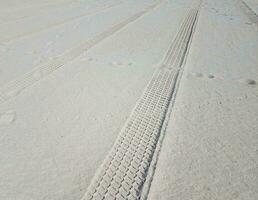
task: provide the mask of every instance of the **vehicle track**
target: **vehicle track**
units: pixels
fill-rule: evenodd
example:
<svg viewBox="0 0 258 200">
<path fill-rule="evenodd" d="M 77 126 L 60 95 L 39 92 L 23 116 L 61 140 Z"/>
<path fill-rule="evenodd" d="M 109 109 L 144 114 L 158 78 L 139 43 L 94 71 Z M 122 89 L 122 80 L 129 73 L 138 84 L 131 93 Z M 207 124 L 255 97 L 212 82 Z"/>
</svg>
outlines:
<svg viewBox="0 0 258 200">
<path fill-rule="evenodd" d="M 53 2 L 55 3 L 51 2 L 43 3 L 44 4 L 29 5 L 21 7 L 12 8 L 5 10 L 6 9 L 0 10 L 2 12 L 12 12 L 24 10 L 31 8 L 39 7 L 40 8 L 47 6 L 56 6 L 61 4 L 65 2 L 61 1 L 59 2 Z M 67 3 L 66 1 L 65 3 Z"/>
<path fill-rule="evenodd" d="M 30 6 L 23 8 L 18 8 L 11 10 L 3 10 L 2 12 L 6 15 L 8 15 L 8 13 L 19 12 L 24 12 L 26 11 L 25 15 L 15 17 L 9 20 L 5 20 L 3 23 L 1 22 L 0 25 L 4 25 L 10 23 L 16 22 L 27 18 L 34 17 L 35 15 L 39 16 L 38 14 L 38 10 L 35 10 L 35 7 L 39 7 L 41 12 L 43 9 L 44 11 L 50 8 L 54 8 L 60 6 L 58 7 L 68 4 L 66 3 L 71 3 L 74 1 L 69 1 L 71 2 L 61 2 L 49 4 L 43 5 L 38 5 Z M 25 9 L 32 9 L 32 11 L 29 11 Z"/>
<path fill-rule="evenodd" d="M 163 62 L 154 74 L 127 121 L 116 140 L 114 145 L 98 170 L 82 200 L 119 199 L 146 199 L 148 191 L 143 193 L 143 188 L 146 187 L 144 183 L 151 184 L 145 179 L 151 179 L 148 175 L 151 163 L 152 163 L 157 150 L 157 146 L 160 142 L 162 131 L 164 127 L 164 121 L 168 113 L 168 109 L 170 105 L 174 101 L 176 89 L 180 80 L 180 72 L 191 39 L 197 18 L 200 4 L 195 8 L 191 9 L 187 15 L 180 28 L 178 33 L 169 48 Z"/>
<path fill-rule="evenodd" d="M 251 22 L 251 23 L 256 25 L 256 28 L 258 28 L 258 16 L 246 3 L 242 0 L 238 0 L 240 5 L 240 7 L 243 11 L 247 17 L 248 17 Z"/>
<path fill-rule="evenodd" d="M 54 71 L 75 59 L 84 52 L 117 32 L 129 24 L 135 21 L 160 5 L 165 1 L 159 1 L 159 2 L 148 7 L 128 18 L 121 22 L 114 25 L 105 31 L 101 33 L 92 39 L 82 42 L 77 46 L 68 50 L 62 54 L 50 60 L 45 63 L 40 65 L 29 72 L 6 85 L 0 88 L 0 104 L 7 100 L 17 95 L 24 89 L 28 87 L 37 81 L 50 74 Z"/>
<path fill-rule="evenodd" d="M 27 37 L 43 32 L 56 27 L 61 26 L 67 23 L 72 23 L 70 22 L 76 21 L 88 16 L 97 14 L 101 12 L 119 5 L 124 1 L 120 1 L 113 4 L 107 5 L 102 5 L 98 7 L 95 9 L 88 11 L 85 13 L 78 16 L 75 16 L 68 19 L 63 19 L 62 21 L 56 22 L 53 23 L 47 26 L 39 28 L 35 30 L 29 30 L 22 33 L 20 32 L 16 32 L 15 35 L 8 35 L 8 33 L 7 33 L 0 37 L 0 43 L 3 42 L 10 42 Z"/>
</svg>

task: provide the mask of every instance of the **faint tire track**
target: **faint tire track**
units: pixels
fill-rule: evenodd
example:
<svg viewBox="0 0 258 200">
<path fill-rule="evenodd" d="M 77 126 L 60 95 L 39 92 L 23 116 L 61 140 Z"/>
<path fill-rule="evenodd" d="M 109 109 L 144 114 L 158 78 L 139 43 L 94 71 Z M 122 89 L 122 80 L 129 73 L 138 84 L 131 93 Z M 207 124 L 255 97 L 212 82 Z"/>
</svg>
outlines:
<svg viewBox="0 0 258 200">
<path fill-rule="evenodd" d="M 121 200 L 129 199 L 134 200 L 147 198 L 148 190 L 144 183 L 150 184 L 151 177 L 148 176 L 151 164 L 157 160 L 157 152 L 160 146 L 161 132 L 164 127 L 164 122 L 167 115 L 170 104 L 174 101 L 176 90 L 180 80 L 179 76 L 183 61 L 185 60 L 186 54 L 193 32 L 197 18 L 200 4 L 195 8 L 191 9 L 187 15 L 180 28 L 178 33 L 169 48 L 163 62 L 154 74 L 132 112 L 125 125 L 118 136 L 113 147 L 101 165 L 87 190 L 85 195 L 81 200 L 86 200 L 117 199 Z M 146 191 L 143 192 L 143 187 Z"/>
<path fill-rule="evenodd" d="M 20 77 L 6 85 L 0 88 L 0 103 L 1 103 L 17 95 L 24 89 L 28 87 L 37 81 L 48 75 L 59 68 L 70 62 L 76 58 L 82 53 L 92 47 L 114 34 L 129 24 L 135 21 L 163 3 L 163 1 L 161 1 L 144 9 L 123 21 L 114 25 L 105 31 L 94 37 L 94 38 L 81 43 L 77 46 L 54 58 L 50 60 L 45 63 L 38 66 L 28 73 Z"/>
<path fill-rule="evenodd" d="M 2 23 L 1 21 L 0 26 L 3 25 L 14 23 L 28 18 L 34 17 L 36 16 L 34 15 L 39 16 L 42 14 L 38 15 L 38 10 L 33 10 L 32 12 L 31 10 L 29 14 L 27 11 L 27 13 L 21 16 L 21 15 L 8 20 L 6 20 Z M 62 6 L 60 5 L 65 4 L 72 2 L 74 1 L 66 2 L 68 1 L 63 1 L 65 2 L 60 2 L 52 4 L 43 5 L 39 6 L 34 6 L 37 7 L 41 7 L 40 12 L 45 11 L 45 10 L 50 8 L 54 8 L 58 6 Z M 4 14 L 7 15 L 8 15 L 9 12 L 14 12 L 16 11 L 11 11 L 7 10 L 9 11 L 2 11 L 7 13 Z M 29 9 L 29 8 L 33 8 L 33 6 L 31 7 L 31 6 L 27 8 L 24 8 L 24 10 Z M 22 8 L 21 10 L 17 10 L 19 11 L 23 10 Z M 1 20 L 2 22 L 2 19 Z"/>
<path fill-rule="evenodd" d="M 256 29 L 258 30 L 258 16 L 246 3 L 242 0 L 238 0 L 240 7 L 243 11 L 245 14 L 249 19 L 252 24 L 256 25 Z"/>
<path fill-rule="evenodd" d="M 70 22 L 76 21 L 88 16 L 97 14 L 101 12 L 119 5 L 124 1 L 120 1 L 120 2 L 109 5 L 102 5 L 93 10 L 87 12 L 78 16 L 75 16 L 68 19 L 64 19 L 61 21 L 53 23 L 50 25 L 36 29 L 31 31 L 29 30 L 22 33 L 16 32 L 15 35 L 8 35 L 8 33 L 4 33 L 0 34 L 5 36 L 1 36 L 0 40 L 0 44 L 2 42 L 11 42 L 15 40 L 20 39 L 34 35 L 50 29 L 55 28 L 59 26 L 61 26 L 67 23 L 72 23 Z"/>
<path fill-rule="evenodd" d="M 3 9 L 4 10 L 0 10 L 1 12 L 5 11 L 3 12 L 10 12 L 19 11 L 25 9 L 37 7 L 41 7 L 55 5 L 59 5 L 60 3 L 64 3 L 64 1 L 60 1 L 62 2 L 51 3 L 49 2 L 44 4 L 38 5 L 32 5 L 21 7 L 13 8 L 5 10 Z"/>
</svg>

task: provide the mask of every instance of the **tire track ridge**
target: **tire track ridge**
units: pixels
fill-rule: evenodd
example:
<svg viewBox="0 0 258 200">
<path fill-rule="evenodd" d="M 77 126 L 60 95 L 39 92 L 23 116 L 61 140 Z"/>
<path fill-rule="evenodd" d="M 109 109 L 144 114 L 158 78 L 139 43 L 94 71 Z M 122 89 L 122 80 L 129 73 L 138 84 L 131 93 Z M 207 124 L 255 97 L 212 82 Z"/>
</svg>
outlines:
<svg viewBox="0 0 258 200">
<path fill-rule="evenodd" d="M 149 193 L 142 190 L 145 189 L 148 191 L 148 186 L 145 187 L 145 182 L 150 185 L 150 182 L 146 182 L 147 177 L 149 180 L 148 174 L 150 166 L 153 161 L 153 157 L 156 152 L 158 143 L 160 145 L 161 134 L 170 104 L 174 101 L 172 98 L 175 94 L 176 87 L 179 83 L 179 75 L 181 66 L 186 55 L 186 53 L 195 23 L 199 7 L 190 10 L 179 31 L 172 44 L 168 50 L 162 65 L 157 69 L 136 105 L 110 151 L 95 175 L 82 200 L 103 199 L 144 199 Z M 177 48 L 175 59 L 171 60 L 172 48 Z"/>
<path fill-rule="evenodd" d="M 106 30 L 93 38 L 82 43 L 75 47 L 68 50 L 62 54 L 36 67 L 31 71 L 18 78 L 15 80 L 8 83 L 1 88 L 0 89 L 0 104 L 12 97 L 16 96 L 24 89 L 48 75 L 54 71 L 75 59 L 79 56 L 84 52 L 117 32 L 129 24 L 134 22 L 143 16 L 163 3 L 163 1 L 159 1 L 159 2 L 148 7 L 128 18 L 123 21 L 116 24 Z"/>
<path fill-rule="evenodd" d="M 167 114 L 164 121 L 164 124 L 161 130 L 160 139 L 158 142 L 156 150 L 154 153 L 152 162 L 151 163 L 148 175 L 146 179 L 145 187 L 142 193 L 141 199 L 139 200 L 147 200 L 151 186 L 153 178 L 155 173 L 156 167 L 158 161 L 159 155 L 161 151 L 162 145 L 163 139 L 164 141 L 165 134 L 170 117 L 171 116 L 173 107 L 176 100 L 177 93 L 179 89 L 179 87 L 183 73 L 185 64 L 189 50 L 189 48 L 193 39 L 193 35 L 195 31 L 196 27 L 198 23 L 199 14 L 202 1 L 203 0 L 201 0 L 198 6 L 198 9 L 195 17 L 195 21 L 191 29 L 191 34 L 188 41 L 187 48 L 185 49 L 185 53 L 184 58 L 181 63 L 181 68 L 178 70 L 174 89 L 174 92 L 171 99 L 171 102 L 168 108 Z"/>
</svg>

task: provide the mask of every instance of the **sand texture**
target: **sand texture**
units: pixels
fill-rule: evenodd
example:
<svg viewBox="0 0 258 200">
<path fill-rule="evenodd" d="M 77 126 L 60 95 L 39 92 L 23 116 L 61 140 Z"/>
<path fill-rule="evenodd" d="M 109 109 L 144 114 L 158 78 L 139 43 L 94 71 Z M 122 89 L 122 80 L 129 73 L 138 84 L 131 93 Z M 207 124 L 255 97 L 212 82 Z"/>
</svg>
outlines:
<svg viewBox="0 0 258 200">
<path fill-rule="evenodd" d="M 12 0 L 8 1 L 0 0 L 0 199 L 7 200 L 153 200 L 258 200 L 258 14 L 258 0 L 73 0 Z"/>
</svg>

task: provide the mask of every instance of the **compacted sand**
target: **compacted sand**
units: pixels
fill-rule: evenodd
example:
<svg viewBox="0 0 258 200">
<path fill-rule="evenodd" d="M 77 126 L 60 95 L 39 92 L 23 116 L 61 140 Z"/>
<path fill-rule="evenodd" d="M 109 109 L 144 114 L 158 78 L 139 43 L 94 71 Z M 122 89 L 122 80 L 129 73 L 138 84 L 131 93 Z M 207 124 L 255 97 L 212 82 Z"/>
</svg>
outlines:
<svg viewBox="0 0 258 200">
<path fill-rule="evenodd" d="M 258 200 L 258 31 L 257 0 L 91 0 L 43 0 L 14 0 L 8 1 L 0 0 L 0 200 L 50 200 L 129 199 L 176 200 L 191 199 L 195 200 L 208 199 L 220 200 L 231 199 Z"/>
</svg>

